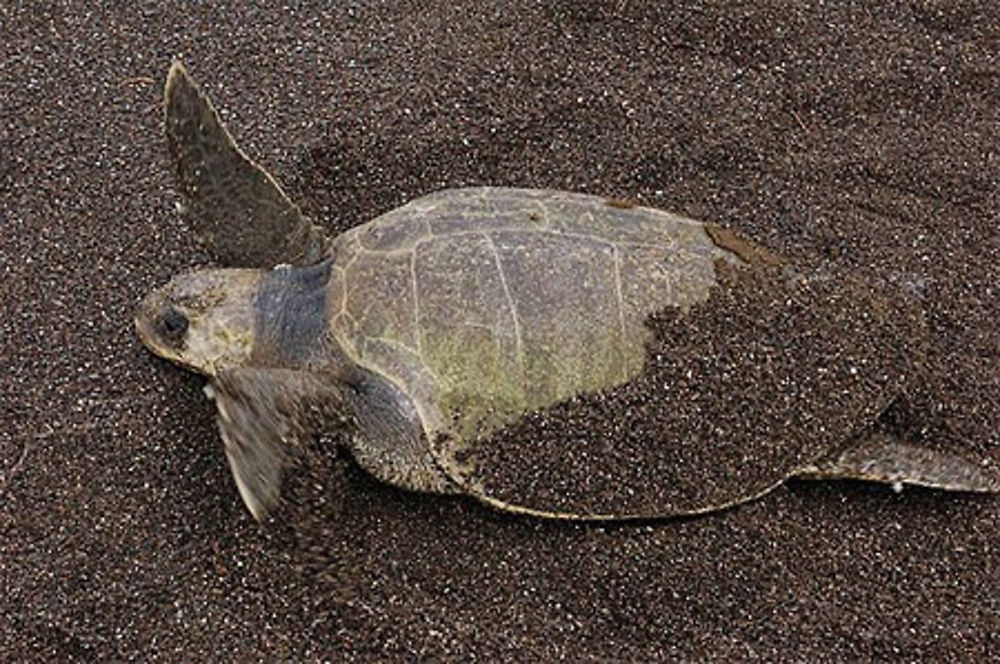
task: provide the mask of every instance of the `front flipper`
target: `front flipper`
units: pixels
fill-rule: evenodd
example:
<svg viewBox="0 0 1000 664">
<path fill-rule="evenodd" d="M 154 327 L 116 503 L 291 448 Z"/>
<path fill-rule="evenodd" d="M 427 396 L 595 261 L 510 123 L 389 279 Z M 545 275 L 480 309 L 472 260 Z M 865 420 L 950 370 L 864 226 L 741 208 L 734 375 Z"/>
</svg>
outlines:
<svg viewBox="0 0 1000 664">
<path fill-rule="evenodd" d="M 983 493 L 1000 493 L 1000 475 L 956 454 L 942 452 L 902 441 L 883 431 L 875 430 L 855 440 L 852 445 L 798 472 L 794 476 L 804 479 L 854 479 L 891 484 L 897 490 L 908 484 L 944 490 Z"/>
<path fill-rule="evenodd" d="M 225 266 L 271 268 L 278 263 L 310 264 L 320 259 L 326 243 L 322 230 L 312 224 L 287 197 L 270 175 L 244 155 L 231 138 L 207 96 L 200 91 L 180 62 L 175 62 L 169 72 L 165 89 L 166 129 L 170 150 L 176 162 L 179 187 L 184 197 L 190 222 L 208 251 Z"/>
<path fill-rule="evenodd" d="M 342 386 L 336 379 L 320 374 L 282 369 L 241 368 L 220 372 L 205 388 L 206 394 L 215 401 L 217 408 L 217 422 L 234 478 L 243 501 L 256 519 L 261 521 L 280 501 L 282 473 L 296 451 L 304 449 L 310 436 L 323 427 L 343 418 Z"/>
<path fill-rule="evenodd" d="M 457 489 L 437 465 L 427 444 L 419 415 L 410 398 L 385 378 L 365 370 L 359 370 L 343 393 L 357 425 L 357 435 L 351 440 L 351 452 L 360 466 L 383 482 L 412 491 L 435 493 L 454 493 Z"/>
</svg>

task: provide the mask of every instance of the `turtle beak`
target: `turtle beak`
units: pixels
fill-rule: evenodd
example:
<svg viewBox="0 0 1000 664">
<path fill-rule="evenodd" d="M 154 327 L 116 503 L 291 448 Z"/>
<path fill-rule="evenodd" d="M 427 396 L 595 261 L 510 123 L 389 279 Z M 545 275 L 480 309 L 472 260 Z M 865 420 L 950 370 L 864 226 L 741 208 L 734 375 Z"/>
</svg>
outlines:
<svg viewBox="0 0 1000 664">
<path fill-rule="evenodd" d="M 153 334 L 149 321 L 145 313 L 143 306 L 136 313 L 134 319 L 137 334 L 144 345 L 151 350 L 153 350 L 153 346 L 152 342 Z"/>
<path fill-rule="evenodd" d="M 185 315 L 170 304 L 169 299 L 162 290 L 157 290 L 146 296 L 140 304 L 134 318 L 136 330 L 141 342 L 153 353 L 170 361 L 182 363 L 178 350 L 188 326 L 188 321 Z"/>
<path fill-rule="evenodd" d="M 155 292 L 146 296 L 142 301 L 136 311 L 134 318 L 135 325 L 137 333 L 142 343 L 152 351 L 156 352 L 154 321 L 158 309 L 159 299 L 158 294 Z"/>
</svg>

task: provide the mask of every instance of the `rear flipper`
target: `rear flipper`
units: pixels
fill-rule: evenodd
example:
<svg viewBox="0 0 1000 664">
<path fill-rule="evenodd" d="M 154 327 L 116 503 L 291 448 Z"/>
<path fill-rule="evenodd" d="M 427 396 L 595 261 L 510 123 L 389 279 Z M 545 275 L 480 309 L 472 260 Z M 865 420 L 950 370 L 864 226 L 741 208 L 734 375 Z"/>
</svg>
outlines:
<svg viewBox="0 0 1000 664">
<path fill-rule="evenodd" d="M 794 473 L 795 477 L 806 479 L 854 479 L 891 484 L 899 492 L 904 484 L 908 484 L 944 490 L 983 493 L 1000 493 L 1000 473 L 955 454 L 942 452 L 902 441 L 883 431 L 876 430 L 857 439 L 848 447 Z"/>
</svg>

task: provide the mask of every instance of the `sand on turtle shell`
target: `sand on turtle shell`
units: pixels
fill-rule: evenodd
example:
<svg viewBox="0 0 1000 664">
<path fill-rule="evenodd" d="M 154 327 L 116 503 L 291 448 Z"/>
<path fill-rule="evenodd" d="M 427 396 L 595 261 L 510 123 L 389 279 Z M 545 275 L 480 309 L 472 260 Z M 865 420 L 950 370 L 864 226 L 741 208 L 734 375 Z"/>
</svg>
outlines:
<svg viewBox="0 0 1000 664">
<path fill-rule="evenodd" d="M 650 317 L 651 335 L 642 374 L 622 386 L 573 399 L 526 417 L 472 446 L 473 478 L 482 482 L 485 494 L 506 503 L 544 511 L 648 517 L 705 511 L 757 496 L 799 469 L 840 448 L 874 421 L 918 379 L 926 354 L 927 330 L 919 304 L 902 293 L 886 293 L 852 276 L 798 271 L 761 251 L 744 250 L 741 256 L 755 261 L 747 268 L 717 262 L 720 281 L 707 300 L 685 313 L 671 307 Z"/>
</svg>

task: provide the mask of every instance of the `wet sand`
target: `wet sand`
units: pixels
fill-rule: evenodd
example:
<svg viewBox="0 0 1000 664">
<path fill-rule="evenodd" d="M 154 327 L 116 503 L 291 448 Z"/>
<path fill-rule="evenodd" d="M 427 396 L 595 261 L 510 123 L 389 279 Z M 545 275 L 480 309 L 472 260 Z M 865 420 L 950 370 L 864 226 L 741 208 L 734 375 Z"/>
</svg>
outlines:
<svg viewBox="0 0 1000 664">
<path fill-rule="evenodd" d="M 906 293 L 920 302 L 929 328 L 918 380 L 910 381 L 897 426 L 933 447 L 940 432 L 995 468 L 1000 461 L 1000 246 L 997 218 L 1000 11 L 987 2 L 896 2 L 882 9 L 797 2 L 708 3 L 696 9 L 651 9 L 629 2 L 483 3 L 479 12 L 439 3 L 348 4 L 327 10 L 186 9 L 159 3 L 125 17 L 72 5 L 50 12 L 0 8 L 0 247 L 0 660 L 60 659 L 233 660 L 279 658 L 343 661 L 774 659 L 995 660 L 1000 648 L 1000 500 L 847 482 L 787 484 L 760 500 L 716 515 L 636 525 L 565 524 L 501 515 L 468 500 L 411 495 L 381 485 L 339 456 L 293 482 L 297 497 L 326 501 L 293 524 L 256 525 L 237 496 L 199 379 L 150 356 L 134 338 L 131 316 L 139 297 L 177 272 L 206 262 L 178 217 L 159 104 L 169 59 L 179 54 L 217 103 L 237 140 L 282 182 L 292 197 L 333 231 L 354 226 L 426 192 L 449 186 L 485 184 L 559 188 L 622 198 L 727 226 L 795 261 Z"/>
</svg>

